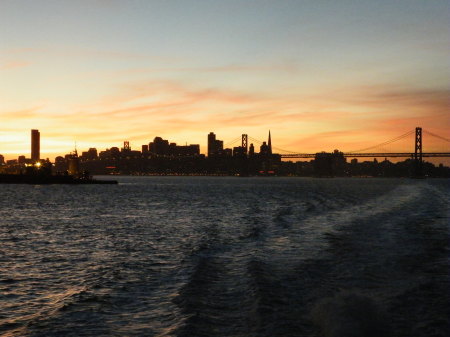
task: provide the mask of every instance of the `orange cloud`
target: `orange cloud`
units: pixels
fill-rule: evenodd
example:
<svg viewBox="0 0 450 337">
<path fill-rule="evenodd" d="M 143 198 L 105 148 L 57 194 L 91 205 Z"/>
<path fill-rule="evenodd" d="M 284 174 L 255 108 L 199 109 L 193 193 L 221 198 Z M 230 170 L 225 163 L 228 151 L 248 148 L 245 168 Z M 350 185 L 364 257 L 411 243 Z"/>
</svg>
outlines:
<svg viewBox="0 0 450 337">
<path fill-rule="evenodd" d="M 51 137 L 56 145 L 59 141 L 68 149 L 61 147 L 61 153 L 69 152 L 75 139 L 81 148 L 94 146 L 100 149 L 113 146 L 120 146 L 123 140 L 130 140 L 135 148 L 150 141 L 157 135 L 176 142 L 200 143 L 203 152 L 206 147 L 206 134 L 211 131 L 215 132 L 225 143 L 245 133 L 254 138 L 266 140 L 268 129 L 272 130 L 274 146 L 292 151 L 305 152 L 330 151 L 336 148 L 347 151 L 378 144 L 420 126 L 437 134 L 448 134 L 449 122 L 447 111 L 447 90 L 424 90 L 393 87 L 343 87 L 309 93 L 281 92 L 273 91 L 268 95 L 257 90 L 240 91 L 210 86 L 189 85 L 181 81 L 167 80 L 129 82 L 116 87 L 116 92 L 95 101 L 69 106 L 61 112 L 50 104 L 33 108 L 0 113 L 4 119 L 12 121 L 4 124 L 6 129 L 13 130 L 18 118 L 41 130 L 42 137 Z M 27 142 L 29 129 L 24 132 Z"/>
<path fill-rule="evenodd" d="M 30 65 L 31 64 L 30 62 L 22 61 L 11 61 L 7 62 L 2 65 L 0 65 L 0 70 L 9 70 L 18 68 L 22 68 Z"/>
<path fill-rule="evenodd" d="M 0 115 L 4 120 L 19 119 L 27 119 L 37 117 L 39 116 L 39 110 L 43 108 L 43 106 L 37 106 L 31 108 L 19 110 L 9 111 L 0 111 Z"/>
</svg>

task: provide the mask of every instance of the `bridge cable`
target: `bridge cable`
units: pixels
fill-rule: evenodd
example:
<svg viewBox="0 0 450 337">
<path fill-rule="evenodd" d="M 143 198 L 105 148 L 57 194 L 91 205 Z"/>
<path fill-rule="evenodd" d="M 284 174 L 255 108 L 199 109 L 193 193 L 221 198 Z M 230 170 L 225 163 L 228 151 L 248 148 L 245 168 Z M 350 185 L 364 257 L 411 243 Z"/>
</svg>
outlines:
<svg viewBox="0 0 450 337">
<path fill-rule="evenodd" d="M 386 145 L 388 145 L 392 143 L 400 140 L 404 138 L 413 134 L 416 131 L 412 130 L 400 136 L 394 138 L 385 142 L 378 144 L 374 146 L 369 147 L 357 150 L 356 150 L 345 152 L 350 154 L 353 153 L 363 152 L 369 150 Z"/>
<path fill-rule="evenodd" d="M 264 143 L 263 142 L 259 140 L 249 136 L 249 140 L 250 140 L 260 145 Z"/>
<path fill-rule="evenodd" d="M 232 145 L 240 141 L 241 139 L 241 137 L 237 137 L 237 138 L 224 144 L 224 148 L 228 148 L 227 147 Z"/>
<path fill-rule="evenodd" d="M 434 137 L 437 138 L 438 138 L 447 142 L 450 142 L 450 139 L 448 139 L 444 137 L 434 134 L 428 131 L 423 130 L 424 133 Z"/>
</svg>

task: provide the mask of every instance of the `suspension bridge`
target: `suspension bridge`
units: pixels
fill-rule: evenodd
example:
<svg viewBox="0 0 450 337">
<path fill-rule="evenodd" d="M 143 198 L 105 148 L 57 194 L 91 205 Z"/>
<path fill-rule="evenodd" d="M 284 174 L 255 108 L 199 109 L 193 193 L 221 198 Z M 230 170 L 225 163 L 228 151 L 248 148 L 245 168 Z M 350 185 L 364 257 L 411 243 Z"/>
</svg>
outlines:
<svg viewBox="0 0 450 337">
<path fill-rule="evenodd" d="M 417 127 L 417 128 L 399 136 L 379 144 L 372 146 L 352 151 L 343 152 L 343 156 L 349 158 L 379 158 L 383 157 L 388 158 L 411 158 L 421 162 L 423 157 L 450 157 L 450 152 L 444 151 L 431 151 L 429 152 L 423 151 L 423 135 L 425 135 L 445 142 L 446 148 L 450 148 L 450 139 L 440 136 L 422 129 L 421 127 Z M 400 152 L 396 151 L 376 151 L 376 150 L 409 138 L 410 136 L 413 141 L 412 147 L 413 151 Z M 317 153 L 303 153 L 291 151 L 273 147 L 273 150 L 277 152 L 283 159 L 314 159 Z M 246 135 L 242 135 L 242 147 L 246 148 L 248 139 L 258 144 L 264 144 L 261 141 Z M 227 146 L 237 143 L 241 138 L 238 138 L 226 144 Z"/>
</svg>

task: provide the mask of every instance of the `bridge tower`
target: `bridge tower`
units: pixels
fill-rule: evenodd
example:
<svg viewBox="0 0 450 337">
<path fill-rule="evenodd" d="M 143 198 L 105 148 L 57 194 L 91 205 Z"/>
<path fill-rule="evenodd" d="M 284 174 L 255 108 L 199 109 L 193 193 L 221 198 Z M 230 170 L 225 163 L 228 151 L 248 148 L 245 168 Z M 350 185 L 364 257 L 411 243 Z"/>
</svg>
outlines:
<svg viewBox="0 0 450 337">
<path fill-rule="evenodd" d="M 415 143 L 414 164 L 414 173 L 415 177 L 422 177 L 423 175 L 423 171 L 422 150 L 422 128 L 420 127 L 416 127 L 415 138 Z"/>
<path fill-rule="evenodd" d="M 246 134 L 242 134 L 242 147 L 245 154 L 249 153 L 248 152 L 248 135 Z"/>
</svg>

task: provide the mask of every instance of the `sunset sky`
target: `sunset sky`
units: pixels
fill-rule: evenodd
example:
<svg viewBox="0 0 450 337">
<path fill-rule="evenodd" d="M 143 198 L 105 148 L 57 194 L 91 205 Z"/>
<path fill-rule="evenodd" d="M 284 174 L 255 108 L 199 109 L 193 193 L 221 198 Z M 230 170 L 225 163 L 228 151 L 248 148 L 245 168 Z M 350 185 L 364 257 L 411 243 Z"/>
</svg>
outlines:
<svg viewBox="0 0 450 337">
<path fill-rule="evenodd" d="M 226 143 L 245 133 L 256 139 L 265 140 L 270 128 L 274 146 L 291 151 L 310 152 L 339 150 L 350 151 L 383 142 L 421 126 L 426 130 L 445 137 L 450 135 L 449 91 L 450 77 L 450 3 L 446 0 L 360 0 L 356 1 L 194 0 L 165 1 L 111 0 L 44 1 L 0 0 L 0 153 L 10 160 L 21 154 L 30 155 L 30 129 L 39 129 L 41 133 L 41 157 L 46 158 L 71 152 L 76 141 L 79 151 L 94 147 L 101 150 L 130 141 L 132 149 L 138 149 L 158 136 L 180 144 L 200 144 L 202 153 L 206 152 L 207 134 L 212 131 Z M 424 144 L 425 150 L 432 151 L 434 144 L 428 137 Z M 413 137 L 409 150 L 413 152 Z"/>
</svg>

